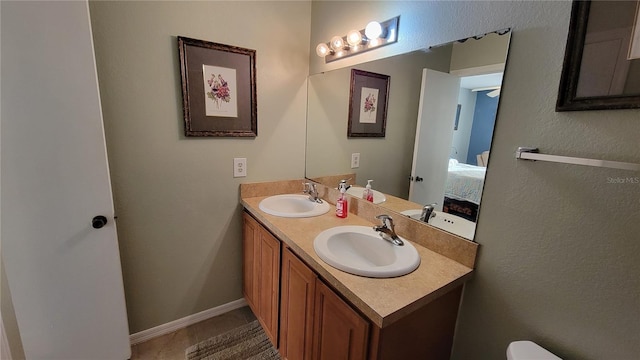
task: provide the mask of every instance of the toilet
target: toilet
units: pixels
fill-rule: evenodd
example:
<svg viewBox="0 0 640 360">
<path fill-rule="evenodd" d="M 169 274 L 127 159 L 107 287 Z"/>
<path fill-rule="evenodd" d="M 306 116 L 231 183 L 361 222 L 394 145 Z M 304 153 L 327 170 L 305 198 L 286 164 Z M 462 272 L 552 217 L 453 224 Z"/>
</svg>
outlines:
<svg viewBox="0 0 640 360">
<path fill-rule="evenodd" d="M 510 343 L 508 347 L 506 352 L 507 360 L 561 360 L 561 359 L 547 350 L 533 342 L 529 341 L 516 341 Z"/>
</svg>

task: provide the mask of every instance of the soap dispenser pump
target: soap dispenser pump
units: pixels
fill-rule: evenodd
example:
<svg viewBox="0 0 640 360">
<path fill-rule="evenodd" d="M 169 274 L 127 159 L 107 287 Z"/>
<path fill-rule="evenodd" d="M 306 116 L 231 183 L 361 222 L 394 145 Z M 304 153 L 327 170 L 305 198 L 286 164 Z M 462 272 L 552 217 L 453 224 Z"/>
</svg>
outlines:
<svg viewBox="0 0 640 360">
<path fill-rule="evenodd" d="M 372 189 L 371 188 L 371 182 L 374 180 L 368 180 L 367 184 L 364 191 L 363 192 L 363 199 L 364 199 L 370 202 L 373 202 L 373 198 L 374 198 Z"/>
<path fill-rule="evenodd" d="M 340 218 L 346 218 L 348 213 L 348 202 L 345 196 L 346 190 L 351 186 L 347 185 L 346 180 L 341 180 L 338 187 L 340 192 L 340 195 L 336 203 L 336 216 Z"/>
</svg>

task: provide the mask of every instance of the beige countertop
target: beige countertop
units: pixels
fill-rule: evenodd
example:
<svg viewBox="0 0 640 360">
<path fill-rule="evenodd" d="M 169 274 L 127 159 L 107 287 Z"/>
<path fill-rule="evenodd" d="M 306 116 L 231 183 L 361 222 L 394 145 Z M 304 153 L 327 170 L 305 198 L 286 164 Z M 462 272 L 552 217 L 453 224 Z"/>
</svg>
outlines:
<svg viewBox="0 0 640 360">
<path fill-rule="evenodd" d="M 395 278 L 377 279 L 358 276 L 346 273 L 330 266 L 320 259 L 315 252 L 313 246 L 314 239 L 321 231 L 337 226 L 352 225 L 375 226 L 369 221 L 352 213 L 344 220 L 335 216 L 335 208 L 332 204 L 329 212 L 320 216 L 309 218 L 288 218 L 272 216 L 258 209 L 260 201 L 267 197 L 248 193 L 249 197 L 242 197 L 241 202 L 245 209 L 289 247 L 328 283 L 348 300 L 374 323 L 381 328 L 388 325 L 461 285 L 471 276 L 473 269 L 416 243 L 409 237 L 405 236 L 417 249 L 421 258 L 421 265 L 410 274 Z"/>
</svg>

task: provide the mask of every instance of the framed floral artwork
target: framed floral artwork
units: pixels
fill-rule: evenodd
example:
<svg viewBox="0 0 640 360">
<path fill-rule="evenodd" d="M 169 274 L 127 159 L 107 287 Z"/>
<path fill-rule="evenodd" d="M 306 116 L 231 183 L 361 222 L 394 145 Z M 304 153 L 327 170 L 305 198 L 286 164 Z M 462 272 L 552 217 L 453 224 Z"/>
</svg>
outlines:
<svg viewBox="0 0 640 360">
<path fill-rule="evenodd" d="M 351 74 L 348 125 L 348 137 L 385 137 L 387 109 L 390 78 L 388 75 L 379 74 L 356 69 L 352 69 Z"/>
<path fill-rule="evenodd" d="M 177 36 L 179 50 L 185 132 L 186 137 L 257 137 L 256 73 L 255 50 L 194 39 Z"/>
</svg>

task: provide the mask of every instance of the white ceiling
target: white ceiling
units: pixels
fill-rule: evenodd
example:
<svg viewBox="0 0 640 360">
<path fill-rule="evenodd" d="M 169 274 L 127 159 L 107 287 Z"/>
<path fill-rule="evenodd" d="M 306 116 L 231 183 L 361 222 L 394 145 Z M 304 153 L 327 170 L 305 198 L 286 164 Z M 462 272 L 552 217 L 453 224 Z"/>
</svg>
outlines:
<svg viewBox="0 0 640 360">
<path fill-rule="evenodd" d="M 502 82 L 503 73 L 495 73 L 493 74 L 477 75 L 473 76 L 461 77 L 461 87 L 467 89 L 476 89 L 492 87 L 500 87 Z"/>
</svg>

